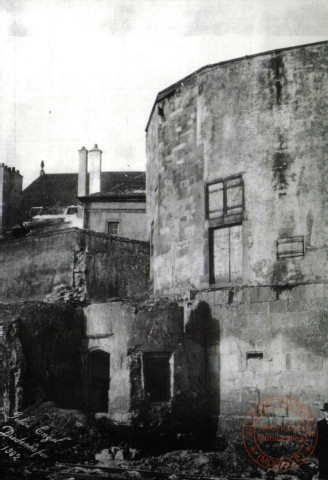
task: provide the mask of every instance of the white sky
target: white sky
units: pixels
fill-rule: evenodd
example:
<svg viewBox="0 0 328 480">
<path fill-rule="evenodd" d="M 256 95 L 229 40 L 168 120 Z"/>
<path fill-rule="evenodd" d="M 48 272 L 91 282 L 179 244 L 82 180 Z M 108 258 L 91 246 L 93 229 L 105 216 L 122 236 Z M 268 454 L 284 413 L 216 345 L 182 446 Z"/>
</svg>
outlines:
<svg viewBox="0 0 328 480">
<path fill-rule="evenodd" d="M 159 91 L 204 65 L 263 51 L 326 40 L 328 28 L 328 0 L 0 0 L 0 161 L 20 169 L 26 186 L 39 175 L 40 163 L 44 159 L 46 172 L 76 172 L 78 167 L 78 149 L 83 145 L 90 150 L 95 142 L 103 151 L 103 170 L 132 170 L 145 169 L 145 128 L 152 105 Z"/>
</svg>

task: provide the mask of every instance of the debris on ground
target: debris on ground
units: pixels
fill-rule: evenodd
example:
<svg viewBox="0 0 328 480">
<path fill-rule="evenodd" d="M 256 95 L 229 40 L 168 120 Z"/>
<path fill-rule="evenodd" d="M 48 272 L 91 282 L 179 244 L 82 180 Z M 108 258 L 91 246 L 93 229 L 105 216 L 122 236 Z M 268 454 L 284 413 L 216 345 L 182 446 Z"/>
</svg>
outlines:
<svg viewBox="0 0 328 480">
<path fill-rule="evenodd" d="M 230 440 L 218 451 L 213 451 L 190 449 L 171 451 L 155 454 L 137 449 L 135 444 L 125 441 L 118 435 L 114 425 L 107 419 L 97 419 L 80 411 L 59 408 L 52 401 L 31 406 L 21 414 L 15 415 L 2 424 L 2 428 L 12 428 L 11 437 L 25 441 L 25 445 L 16 442 L 9 445 L 21 455 L 19 461 L 15 463 L 11 457 L 0 451 L 0 479 L 30 479 L 34 477 L 30 472 L 39 468 L 48 471 L 50 476 L 66 472 L 74 478 L 74 474 L 84 474 L 84 468 L 88 474 L 101 476 L 106 469 L 112 468 L 129 470 L 129 476 L 134 471 L 133 478 L 140 478 L 138 471 L 164 472 L 170 474 L 170 480 L 179 480 L 179 474 L 220 477 L 254 478 L 266 480 L 311 480 L 318 473 L 318 461 L 312 457 L 304 464 L 298 468 L 284 473 L 276 473 L 260 468 L 247 454 L 241 440 Z M 33 454 L 26 446 L 27 444 L 34 447 Z"/>
</svg>

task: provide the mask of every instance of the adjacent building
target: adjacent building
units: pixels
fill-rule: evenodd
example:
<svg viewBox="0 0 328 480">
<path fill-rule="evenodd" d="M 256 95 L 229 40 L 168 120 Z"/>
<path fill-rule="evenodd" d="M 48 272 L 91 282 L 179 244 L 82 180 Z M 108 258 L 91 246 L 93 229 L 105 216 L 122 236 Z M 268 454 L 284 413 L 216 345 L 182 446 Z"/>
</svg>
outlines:
<svg viewBox="0 0 328 480">
<path fill-rule="evenodd" d="M 22 192 L 22 177 L 19 172 L 19 170 L 15 170 L 15 167 L 7 167 L 4 163 L 0 163 L 0 239 L 4 236 L 6 232 L 20 222 L 22 218 L 21 212 Z"/>
<path fill-rule="evenodd" d="M 43 161 L 41 165 L 40 176 L 23 191 L 24 219 L 29 220 L 33 217 L 33 223 L 26 226 L 38 230 L 42 229 L 75 227 L 88 229 L 97 232 L 143 241 L 147 241 L 146 202 L 146 172 L 139 171 L 135 172 L 125 171 L 102 172 L 102 151 L 94 144 L 94 148 L 89 151 L 82 147 L 79 151 L 79 173 L 63 173 L 49 174 L 45 172 Z"/>
<path fill-rule="evenodd" d="M 158 94 L 147 125 L 147 202 L 151 260 L 151 283 L 154 296 L 168 296 L 184 300 L 186 318 L 194 302 L 201 300 L 207 303 L 217 336 L 204 330 L 204 335 L 212 335 L 208 350 L 207 376 L 212 414 L 219 419 L 221 430 L 228 430 L 238 417 L 242 418 L 253 404 L 270 395 L 292 395 L 307 403 L 316 413 L 327 392 L 327 373 L 326 262 L 327 233 L 325 229 L 327 210 L 326 180 L 327 176 L 327 42 L 273 51 L 203 67 Z"/>
<path fill-rule="evenodd" d="M 79 166 L 78 199 L 80 207 L 80 214 L 83 218 L 83 227 L 94 231 L 144 241 L 148 240 L 146 214 L 146 172 L 101 172 L 102 152 L 96 144 L 93 149 L 88 152 L 83 146 L 79 153 Z"/>
</svg>

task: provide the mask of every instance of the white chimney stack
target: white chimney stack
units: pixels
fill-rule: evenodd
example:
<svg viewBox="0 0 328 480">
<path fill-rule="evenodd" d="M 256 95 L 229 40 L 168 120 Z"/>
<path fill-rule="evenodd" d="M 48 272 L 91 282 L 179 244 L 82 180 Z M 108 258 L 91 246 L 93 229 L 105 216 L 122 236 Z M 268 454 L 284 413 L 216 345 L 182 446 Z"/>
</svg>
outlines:
<svg viewBox="0 0 328 480">
<path fill-rule="evenodd" d="M 85 148 L 84 145 L 79 151 L 79 161 L 78 182 L 78 196 L 86 196 L 88 193 L 87 177 L 88 167 L 88 152 Z"/>
<path fill-rule="evenodd" d="M 89 169 L 89 195 L 100 192 L 101 190 L 101 169 L 102 151 L 98 149 L 98 145 L 95 144 L 93 149 L 89 151 L 88 157 Z"/>
</svg>

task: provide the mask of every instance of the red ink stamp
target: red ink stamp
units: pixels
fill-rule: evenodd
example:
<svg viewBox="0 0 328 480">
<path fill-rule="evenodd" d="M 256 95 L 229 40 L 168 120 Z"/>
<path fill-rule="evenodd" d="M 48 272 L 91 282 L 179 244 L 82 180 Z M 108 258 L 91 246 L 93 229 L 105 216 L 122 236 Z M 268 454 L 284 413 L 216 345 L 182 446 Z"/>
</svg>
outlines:
<svg viewBox="0 0 328 480">
<path fill-rule="evenodd" d="M 285 472 L 299 467 L 307 461 L 313 453 L 317 442 L 318 433 L 316 420 L 309 408 L 297 399 L 285 396 L 272 396 L 264 399 L 251 408 L 245 418 L 242 430 L 243 443 L 248 454 L 260 467 L 278 472 Z"/>
</svg>

